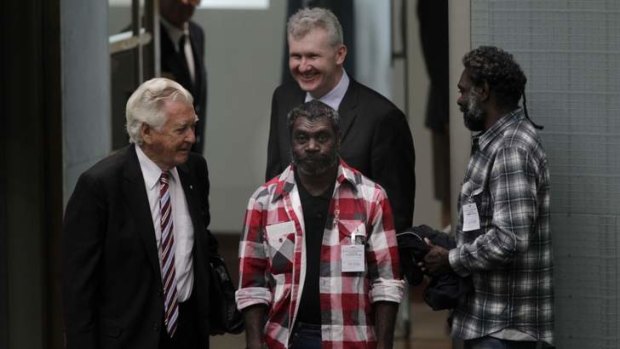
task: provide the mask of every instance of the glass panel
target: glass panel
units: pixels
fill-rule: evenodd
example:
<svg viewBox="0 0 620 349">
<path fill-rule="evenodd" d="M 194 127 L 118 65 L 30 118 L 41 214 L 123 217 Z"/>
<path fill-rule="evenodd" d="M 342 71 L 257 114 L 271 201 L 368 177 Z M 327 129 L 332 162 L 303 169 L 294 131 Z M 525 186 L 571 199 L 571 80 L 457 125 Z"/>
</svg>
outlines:
<svg viewBox="0 0 620 349">
<path fill-rule="evenodd" d="M 115 0 L 108 0 L 109 7 L 108 28 L 109 39 L 111 95 L 111 110 L 112 148 L 117 149 L 128 144 L 128 138 L 125 131 L 125 105 L 128 98 L 138 85 L 144 80 L 154 76 L 154 70 L 152 30 L 147 29 L 148 19 L 152 18 L 151 0 L 138 0 L 137 14 L 132 13 L 132 0 L 121 1 Z M 140 35 L 133 35 L 133 22 L 137 19 L 142 19 Z"/>
<path fill-rule="evenodd" d="M 114 0 L 109 0 L 108 25 L 108 33 L 110 36 L 121 32 L 130 30 L 132 16 L 131 9 L 131 0 L 122 1 Z"/>
</svg>

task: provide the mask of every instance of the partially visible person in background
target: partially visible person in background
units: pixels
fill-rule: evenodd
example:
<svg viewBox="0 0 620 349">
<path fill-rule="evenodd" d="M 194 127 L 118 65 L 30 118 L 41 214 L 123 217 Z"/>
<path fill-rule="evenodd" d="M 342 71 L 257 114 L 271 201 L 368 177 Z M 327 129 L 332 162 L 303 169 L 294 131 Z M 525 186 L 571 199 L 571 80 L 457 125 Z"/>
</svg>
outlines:
<svg viewBox="0 0 620 349">
<path fill-rule="evenodd" d="M 160 31 L 161 75 L 178 82 L 191 93 L 194 98 L 194 106 L 199 120 L 196 126 L 196 141 L 192 148 L 193 152 L 202 153 L 204 148 L 207 104 L 207 74 L 204 62 L 205 48 L 205 39 L 203 29 L 196 23 L 191 20 L 196 7 L 200 4 L 200 0 L 159 0 L 161 26 Z"/>
<path fill-rule="evenodd" d="M 337 17 L 343 29 L 343 43 L 348 49 L 347 59 L 344 63 L 344 68 L 350 76 L 356 76 L 356 61 L 354 52 L 356 52 L 354 33 L 355 33 L 355 5 L 354 0 L 287 0 L 287 10 L 286 19 L 290 18 L 295 13 L 304 8 L 312 8 L 316 7 L 328 9 Z M 282 72 L 282 83 L 291 83 L 295 81 L 293 77 L 290 73 L 289 64 L 289 53 L 288 38 L 285 36 L 284 45 Z"/>
</svg>

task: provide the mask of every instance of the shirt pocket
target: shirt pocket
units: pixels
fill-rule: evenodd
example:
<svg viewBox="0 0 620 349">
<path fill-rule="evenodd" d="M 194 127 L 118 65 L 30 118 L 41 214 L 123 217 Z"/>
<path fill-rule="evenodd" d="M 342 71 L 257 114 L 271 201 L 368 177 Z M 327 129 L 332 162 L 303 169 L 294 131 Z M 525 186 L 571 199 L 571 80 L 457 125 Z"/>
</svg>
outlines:
<svg viewBox="0 0 620 349">
<path fill-rule="evenodd" d="M 295 242 L 296 236 L 294 223 L 291 221 L 267 226 L 265 234 L 270 263 L 270 270 L 272 274 L 280 274 L 292 271 L 292 267 L 294 258 Z"/>
</svg>

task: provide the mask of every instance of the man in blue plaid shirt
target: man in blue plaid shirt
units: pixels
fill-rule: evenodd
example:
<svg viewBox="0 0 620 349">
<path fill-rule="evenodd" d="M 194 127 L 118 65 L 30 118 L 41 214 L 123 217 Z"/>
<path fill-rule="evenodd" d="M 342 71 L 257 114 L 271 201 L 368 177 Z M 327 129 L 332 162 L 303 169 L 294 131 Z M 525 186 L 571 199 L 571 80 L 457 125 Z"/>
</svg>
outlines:
<svg viewBox="0 0 620 349">
<path fill-rule="evenodd" d="M 553 344 L 553 321 L 552 250 L 549 217 L 549 178 L 547 158 L 536 130 L 541 128 L 531 121 L 527 113 L 524 90 L 527 78 L 509 53 L 495 47 L 480 47 L 466 54 L 463 59 L 464 69 L 458 85 L 460 95 L 457 101 L 463 114 L 466 127 L 474 132 L 472 151 L 458 201 L 459 219 L 455 233 L 457 247 L 451 250 L 432 245 L 421 266 L 429 273 L 452 271 L 463 277 L 471 276 L 474 287 L 459 303 L 452 313 L 452 336 L 465 340 L 465 349 L 538 348 Z M 523 97 L 523 108 L 518 106 Z"/>
</svg>

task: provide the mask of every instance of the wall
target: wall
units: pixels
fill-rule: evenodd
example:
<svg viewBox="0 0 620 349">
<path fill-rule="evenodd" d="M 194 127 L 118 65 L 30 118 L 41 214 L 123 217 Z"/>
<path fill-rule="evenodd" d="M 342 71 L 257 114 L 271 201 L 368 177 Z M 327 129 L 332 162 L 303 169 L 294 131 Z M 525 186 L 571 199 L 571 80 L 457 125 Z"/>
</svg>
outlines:
<svg viewBox="0 0 620 349">
<path fill-rule="evenodd" d="M 61 39 L 62 61 L 61 69 L 62 81 L 63 129 L 64 192 L 65 202 L 69 198 L 80 174 L 111 151 L 110 90 L 110 68 L 108 48 L 108 26 L 107 19 L 108 9 L 107 2 L 89 2 L 78 0 L 61 0 Z"/>
<path fill-rule="evenodd" d="M 415 208 L 413 225 L 425 224 L 440 229 L 445 228 L 440 226 L 440 203 L 435 198 L 434 187 L 431 139 L 431 132 L 425 125 L 426 105 L 428 96 L 429 80 L 421 50 L 420 36 L 416 8 L 417 1 L 407 1 L 407 45 L 409 94 L 407 98 L 409 105 L 409 121 L 413 136 L 416 155 L 416 189 Z M 394 89 L 395 96 L 404 94 L 400 85 L 401 91 Z"/>
<path fill-rule="evenodd" d="M 554 283 L 556 292 L 556 346 L 564 349 L 579 348 L 608 349 L 620 347 L 620 254 L 620 152 L 620 123 L 617 118 L 620 107 L 620 2 L 613 0 L 556 0 L 550 1 L 494 0 L 473 0 L 471 13 L 472 45 L 491 44 L 500 46 L 513 53 L 528 77 L 526 92 L 530 114 L 534 121 L 546 127 L 540 134 L 548 154 L 551 177 L 551 195 L 552 229 L 555 259 Z"/>
<path fill-rule="evenodd" d="M 206 60 L 209 84 L 205 157 L 208 161 L 212 186 L 210 195 L 212 220 L 211 229 L 215 231 L 237 233 L 241 231 L 243 218 L 248 199 L 253 192 L 264 180 L 271 94 L 280 81 L 281 63 L 284 35 L 284 23 L 286 14 L 284 1 L 272 1 L 268 10 L 197 10 L 193 19 L 204 27 L 206 38 Z"/>
<path fill-rule="evenodd" d="M 463 117 L 456 102 L 458 95 L 457 85 L 464 67 L 461 62 L 462 56 L 471 49 L 470 38 L 470 32 L 471 28 L 470 19 L 470 1 L 454 1 L 450 3 L 450 66 L 450 100 L 454 102 L 450 104 L 450 138 L 451 160 L 451 184 L 452 204 L 453 210 L 452 214 L 453 222 L 458 218 L 457 211 L 457 202 L 470 153 L 471 145 L 471 134 L 464 125 L 463 121 Z"/>
</svg>

